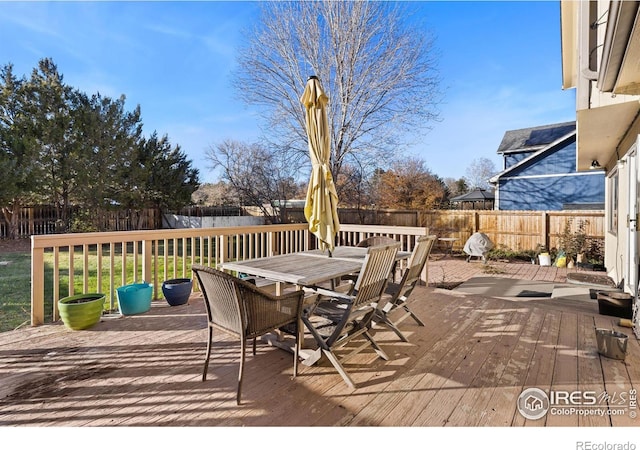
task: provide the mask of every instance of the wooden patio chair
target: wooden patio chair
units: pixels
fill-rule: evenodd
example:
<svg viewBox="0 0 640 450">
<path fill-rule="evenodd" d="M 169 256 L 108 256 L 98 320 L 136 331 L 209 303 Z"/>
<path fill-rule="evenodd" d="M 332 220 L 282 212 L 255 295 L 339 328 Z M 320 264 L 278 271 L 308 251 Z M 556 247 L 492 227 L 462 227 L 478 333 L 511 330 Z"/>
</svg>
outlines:
<svg viewBox="0 0 640 450">
<path fill-rule="evenodd" d="M 399 242 L 393 238 L 386 236 L 378 235 L 376 236 L 371 236 L 360 241 L 356 245 L 356 247 L 365 248 L 382 245 L 395 244 Z M 351 281 L 355 283 L 357 279 L 358 275 L 357 273 L 353 274 L 349 274 L 342 277 L 342 280 Z M 397 267 L 397 260 L 392 267 L 391 276 L 394 281 Z"/>
<path fill-rule="evenodd" d="M 341 361 L 363 350 L 366 346 L 371 345 L 381 358 L 388 360 L 388 357 L 375 341 L 369 332 L 374 312 L 387 284 L 400 244 L 400 242 L 379 246 L 369 247 L 363 266 L 353 287 L 349 292 L 344 293 L 318 288 L 312 290 L 319 295 L 317 301 L 311 309 L 303 315 L 302 320 L 316 341 L 319 347 L 314 356 L 305 363 L 309 364 L 314 363 L 324 354 L 337 370 L 349 387 L 355 388 L 355 384 L 342 365 Z M 339 359 L 336 351 L 343 347 L 350 341 L 359 336 L 365 337 L 366 342 L 349 354 Z"/>
<path fill-rule="evenodd" d="M 237 391 L 237 404 L 240 405 L 247 339 L 253 339 L 253 354 L 256 355 L 256 341 L 258 337 L 290 324 L 294 326 L 295 334 L 293 377 L 297 376 L 299 347 L 298 332 L 300 328 L 304 291 L 297 291 L 278 296 L 272 295 L 249 282 L 212 268 L 200 265 L 193 265 L 192 270 L 196 276 L 204 297 L 208 322 L 208 339 L 202 381 L 206 380 L 211 352 L 214 328 L 240 339 L 241 353 Z"/>
<path fill-rule="evenodd" d="M 390 237 L 386 236 L 371 236 L 364 239 L 357 243 L 355 247 L 362 247 L 367 248 L 373 246 L 377 246 L 385 244 L 393 244 L 399 242 Z"/>
<path fill-rule="evenodd" d="M 408 298 L 419 281 L 424 268 L 428 260 L 431 251 L 438 236 L 434 235 L 418 237 L 408 264 L 403 273 L 401 280 L 397 283 L 389 283 L 385 291 L 386 296 L 385 300 L 387 300 L 383 307 L 376 310 L 373 320 L 374 324 L 380 323 L 386 326 L 396 333 L 402 341 L 407 342 L 406 336 L 398 329 L 398 325 L 408 317 L 412 317 L 421 327 L 425 325 L 410 309 L 407 304 Z M 394 320 L 389 316 L 395 311 L 399 309 L 404 310 L 404 314 Z"/>
</svg>

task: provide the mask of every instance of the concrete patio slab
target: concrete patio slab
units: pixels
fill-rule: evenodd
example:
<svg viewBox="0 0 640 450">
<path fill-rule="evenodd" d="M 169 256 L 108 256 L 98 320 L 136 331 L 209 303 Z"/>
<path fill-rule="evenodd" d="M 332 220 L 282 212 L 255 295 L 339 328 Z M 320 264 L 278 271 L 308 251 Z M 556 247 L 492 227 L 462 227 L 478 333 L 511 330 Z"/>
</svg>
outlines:
<svg viewBox="0 0 640 450">
<path fill-rule="evenodd" d="M 557 283 L 543 281 L 527 280 L 508 278 L 475 276 L 463 283 L 454 290 L 470 294 L 501 298 L 515 300 L 526 298 L 550 298 Z"/>
<path fill-rule="evenodd" d="M 569 299 L 589 301 L 591 300 L 589 287 L 572 285 L 571 283 L 566 285 L 557 285 L 554 289 L 552 294 L 552 298 L 564 298 Z"/>
</svg>

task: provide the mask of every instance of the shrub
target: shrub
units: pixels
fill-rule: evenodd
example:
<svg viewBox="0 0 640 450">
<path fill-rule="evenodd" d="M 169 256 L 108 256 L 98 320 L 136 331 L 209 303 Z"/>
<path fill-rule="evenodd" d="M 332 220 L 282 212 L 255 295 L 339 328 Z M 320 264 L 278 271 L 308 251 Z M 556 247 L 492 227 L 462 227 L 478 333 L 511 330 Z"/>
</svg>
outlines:
<svg viewBox="0 0 640 450">
<path fill-rule="evenodd" d="M 559 237 L 559 247 L 558 251 L 564 251 L 568 259 L 573 259 L 577 262 L 577 256 L 582 254 L 583 258 L 582 262 L 599 265 L 604 264 L 604 240 L 600 238 L 589 237 L 586 233 L 586 226 L 589 222 L 586 220 L 579 220 L 576 231 L 572 231 L 572 219 L 567 219 L 563 232 Z"/>
</svg>

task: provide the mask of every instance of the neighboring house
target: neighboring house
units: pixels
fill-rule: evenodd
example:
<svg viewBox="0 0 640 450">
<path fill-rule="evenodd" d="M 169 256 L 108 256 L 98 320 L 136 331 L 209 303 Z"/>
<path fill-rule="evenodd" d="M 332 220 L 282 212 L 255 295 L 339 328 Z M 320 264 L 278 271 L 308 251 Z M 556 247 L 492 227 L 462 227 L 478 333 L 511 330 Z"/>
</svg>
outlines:
<svg viewBox="0 0 640 450">
<path fill-rule="evenodd" d="M 502 155 L 504 163 L 503 171 L 488 180 L 495 185 L 495 209 L 504 210 L 555 210 L 578 209 L 603 209 L 605 196 L 604 171 L 600 169 L 583 172 L 576 171 L 576 122 L 561 123 L 509 131 L 506 132 L 497 152 Z"/>
<path fill-rule="evenodd" d="M 577 148 L 577 170 L 587 172 L 592 164 L 601 166 L 606 174 L 605 221 L 605 265 L 609 276 L 617 283 L 623 282 L 625 291 L 635 295 L 635 333 L 640 338 L 638 311 L 638 282 L 640 269 L 639 258 L 638 220 L 640 181 L 638 154 L 640 150 L 640 4 L 636 1 L 570 1 L 562 0 L 560 4 L 562 68 L 562 84 L 564 89 L 576 88 Z"/>
</svg>

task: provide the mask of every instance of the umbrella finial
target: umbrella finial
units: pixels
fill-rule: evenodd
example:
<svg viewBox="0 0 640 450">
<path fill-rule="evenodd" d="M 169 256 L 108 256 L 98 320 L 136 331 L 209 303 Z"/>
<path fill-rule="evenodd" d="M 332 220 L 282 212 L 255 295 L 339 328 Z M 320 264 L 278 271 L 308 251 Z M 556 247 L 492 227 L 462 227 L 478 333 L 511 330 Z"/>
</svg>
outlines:
<svg viewBox="0 0 640 450">
<path fill-rule="evenodd" d="M 310 75 L 308 78 L 308 80 L 315 79 L 317 80 L 319 78 L 315 75 Z"/>
</svg>

